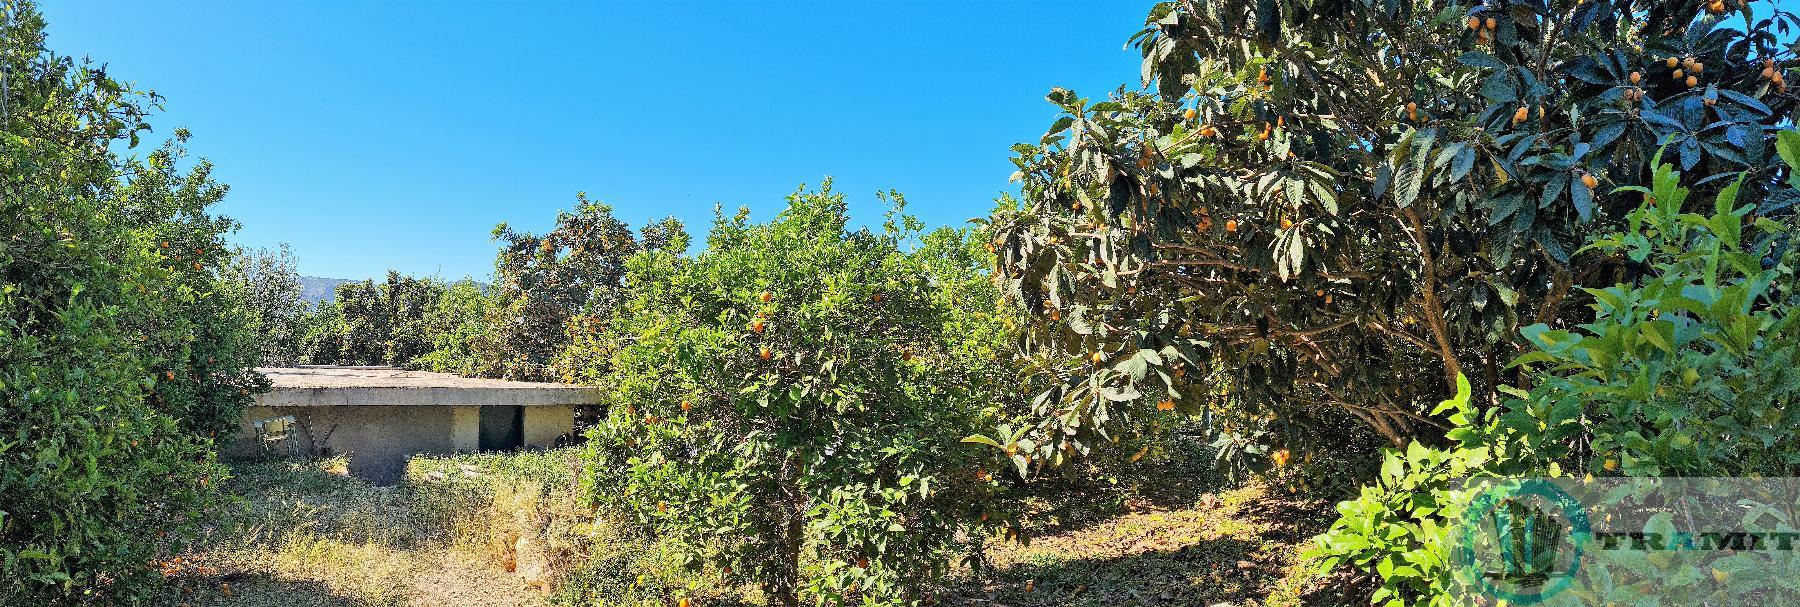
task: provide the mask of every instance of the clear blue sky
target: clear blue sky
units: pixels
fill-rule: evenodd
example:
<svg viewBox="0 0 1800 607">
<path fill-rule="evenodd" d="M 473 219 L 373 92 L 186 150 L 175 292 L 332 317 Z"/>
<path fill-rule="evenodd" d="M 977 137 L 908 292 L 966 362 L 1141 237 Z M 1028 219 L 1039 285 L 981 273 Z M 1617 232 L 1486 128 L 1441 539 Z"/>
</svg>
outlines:
<svg viewBox="0 0 1800 607">
<path fill-rule="evenodd" d="M 542 232 L 581 190 L 612 205 L 635 228 L 649 218 L 675 214 L 703 237 L 717 202 L 768 219 L 796 186 L 832 175 L 851 199 L 853 219 L 870 224 L 881 221 L 877 190 L 898 189 L 908 196 L 910 211 L 932 225 L 959 224 L 987 212 L 998 193 L 1012 190 L 1009 145 L 1038 138 L 1056 114 L 1042 96 L 1058 84 L 1094 98 L 1121 84 L 1135 85 L 1137 56 L 1123 44 L 1141 25 L 1150 2 L 433 2 L 182 2 L 45 0 L 52 49 L 109 63 L 115 75 L 167 96 L 167 111 L 154 122 L 163 137 L 179 125 L 194 131 L 189 150 L 212 161 L 232 191 L 222 210 L 245 224 L 235 240 L 249 246 L 293 245 L 303 274 L 344 278 L 378 277 L 388 269 L 449 278 L 490 276 L 495 222 Z"/>
</svg>

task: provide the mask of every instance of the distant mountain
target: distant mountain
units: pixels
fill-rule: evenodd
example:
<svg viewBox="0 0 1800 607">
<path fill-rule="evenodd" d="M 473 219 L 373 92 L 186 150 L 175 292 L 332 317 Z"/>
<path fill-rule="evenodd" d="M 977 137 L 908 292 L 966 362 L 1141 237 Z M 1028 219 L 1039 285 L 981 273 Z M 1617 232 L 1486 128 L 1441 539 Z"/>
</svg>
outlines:
<svg viewBox="0 0 1800 607">
<path fill-rule="evenodd" d="M 301 286 L 301 300 L 311 305 L 315 305 L 333 298 L 338 285 L 357 281 L 343 279 L 301 276 L 300 280 Z"/>
</svg>

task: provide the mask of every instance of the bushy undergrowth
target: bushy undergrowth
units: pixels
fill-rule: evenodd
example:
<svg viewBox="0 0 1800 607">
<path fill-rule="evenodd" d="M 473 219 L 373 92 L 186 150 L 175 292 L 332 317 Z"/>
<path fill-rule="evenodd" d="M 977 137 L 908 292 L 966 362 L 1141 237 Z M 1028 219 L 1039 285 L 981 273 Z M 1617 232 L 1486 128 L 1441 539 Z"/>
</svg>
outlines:
<svg viewBox="0 0 1800 607">
<path fill-rule="evenodd" d="M 1792 243 L 1791 226 L 1756 215 L 1757 207 L 1738 204 L 1736 183 L 1726 186 L 1710 204 L 1694 204 L 1673 165 L 1658 163 L 1649 186 L 1625 188 L 1644 197 L 1620 231 L 1596 237 L 1587 249 L 1646 265 L 1651 270 L 1635 282 L 1588 290 L 1595 300 L 1591 321 L 1564 329 L 1536 325 L 1523 330 L 1535 349 L 1514 361 L 1529 373 L 1527 387 L 1508 389 L 1509 398 L 1490 408 L 1471 405 L 1466 390 L 1437 409 L 1452 412 L 1451 447 L 1433 448 L 1418 444 L 1388 454 L 1378 482 L 1338 507 L 1341 517 L 1312 553 L 1324 569 L 1346 565 L 1375 574 L 1382 582 L 1371 598 L 1380 605 L 1451 605 L 1459 581 L 1451 567 L 1448 532 L 1472 496 L 1451 488 L 1451 479 L 1470 476 L 1515 477 L 1651 476 L 1696 477 L 1789 477 L 1799 471 L 1800 449 L 1793 432 L 1800 410 L 1800 343 L 1794 273 L 1800 262 Z M 1778 151 L 1800 175 L 1800 132 L 1781 132 Z M 1785 187 L 1800 187 L 1799 177 Z"/>
<path fill-rule="evenodd" d="M 258 357 L 240 302 L 222 288 L 216 274 L 226 258 L 223 238 L 236 224 L 211 212 L 225 190 L 211 179 L 209 164 L 186 160 L 180 146 L 186 132 L 154 151 L 129 156 L 118 151 L 137 146 L 157 99 L 130 89 L 96 66 L 54 54 L 44 46 L 43 23 L 30 4 L 0 2 L 0 74 L 5 80 L 7 113 L 0 117 L 0 605 L 133 604 L 158 591 L 160 578 L 150 563 L 182 548 L 220 497 L 215 488 L 225 472 L 213 463 L 212 436 L 235 428 L 243 408 L 265 383 L 249 370 Z"/>
</svg>

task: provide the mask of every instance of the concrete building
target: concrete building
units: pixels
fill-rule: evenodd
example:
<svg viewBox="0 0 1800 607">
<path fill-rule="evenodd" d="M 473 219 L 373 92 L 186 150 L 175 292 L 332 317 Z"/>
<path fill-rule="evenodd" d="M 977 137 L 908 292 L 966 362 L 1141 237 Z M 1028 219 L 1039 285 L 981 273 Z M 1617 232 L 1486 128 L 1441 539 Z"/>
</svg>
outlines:
<svg viewBox="0 0 1800 607">
<path fill-rule="evenodd" d="M 599 394 L 594 389 L 562 384 L 464 378 L 454 375 L 380 367 L 329 367 L 259 368 L 272 382 L 273 390 L 257 396 L 255 404 L 247 410 L 239 437 L 225 450 L 228 455 L 246 456 L 272 453 L 284 455 L 348 455 L 351 474 L 382 484 L 392 484 L 402 476 L 407 458 L 420 453 L 448 453 L 553 446 L 573 433 L 575 406 L 598 404 Z"/>
</svg>

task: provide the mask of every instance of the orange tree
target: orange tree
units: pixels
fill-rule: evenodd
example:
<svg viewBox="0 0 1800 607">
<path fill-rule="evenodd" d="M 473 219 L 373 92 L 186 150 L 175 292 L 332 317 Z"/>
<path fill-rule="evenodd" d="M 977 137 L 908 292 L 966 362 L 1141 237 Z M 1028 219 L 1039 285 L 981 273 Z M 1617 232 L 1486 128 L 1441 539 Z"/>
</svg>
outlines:
<svg viewBox="0 0 1800 607">
<path fill-rule="evenodd" d="M 224 260 L 221 237 L 234 224 L 207 212 L 224 190 L 209 179 L 206 164 L 178 171 L 179 150 L 172 145 L 137 159 L 114 152 L 137 143 L 156 98 L 134 92 L 97 68 L 52 54 L 44 47 L 43 22 L 30 4 L 0 1 L 0 168 L 0 568 L 0 605 L 135 604 L 156 593 L 159 578 L 149 564 L 193 538 L 215 496 L 207 486 L 222 475 L 205 434 L 231 429 L 260 381 L 248 371 L 257 354 L 238 301 L 228 297 L 215 276 Z"/>
<path fill-rule="evenodd" d="M 368 280 L 338 285 L 332 300 L 321 305 L 308 320 L 307 334 L 301 338 L 302 360 L 310 364 L 378 365 L 410 366 L 433 349 L 435 322 L 430 318 L 448 286 L 437 279 L 408 276 L 390 270 L 384 282 Z"/>
<path fill-rule="evenodd" d="M 937 292 L 955 289 L 931 278 L 931 268 L 957 269 L 955 234 L 939 234 L 916 254 L 900 249 L 918 229 L 913 220 L 895 218 L 884 232 L 847 229 L 844 199 L 826 188 L 789 196 L 787 209 L 769 224 L 749 224 L 746 213 L 718 220 L 703 251 L 690 258 L 653 250 L 631 258 L 625 280 L 632 288 L 613 319 L 608 361 L 589 361 L 587 379 L 608 389 L 609 416 L 590 431 L 585 471 L 587 494 L 604 516 L 647 530 L 679 547 L 688 565 L 720 573 L 731 582 L 757 582 L 781 605 L 795 605 L 805 597 L 827 604 L 907 604 L 922 600 L 922 583 L 951 564 L 953 547 L 979 542 L 984 521 L 1000 522 L 984 511 L 995 477 L 977 472 L 988 454 L 958 442 L 976 423 L 992 372 L 965 363 L 981 350 L 949 329 L 974 328 L 985 322 L 946 323 L 953 311 Z"/>
<path fill-rule="evenodd" d="M 1613 184 L 1647 181 L 1647 158 L 1665 141 L 1678 164 L 1696 176 L 1748 172 L 1739 198 L 1765 214 L 1782 212 L 1796 197 L 1772 187 L 1785 171 L 1774 159 L 1770 127 L 1793 119 L 1795 94 L 1786 83 L 1794 52 L 1777 45 L 1773 29 L 1795 21 L 1775 3 L 1493 1 L 1483 4 L 1293 0 L 1158 3 L 1133 41 L 1142 52 L 1144 93 L 1122 90 L 1097 103 L 1058 88 L 1048 99 L 1064 111 L 1039 142 L 1015 146 L 1022 201 L 999 206 L 991 220 L 996 266 L 1007 296 L 1026 313 L 1025 348 L 1050 385 L 1031 401 L 1033 426 L 987 438 L 1045 460 L 1066 437 L 1084 449 L 1117 420 L 1151 415 L 1148 405 L 1223 416 L 1223 427 L 1270 432 L 1269 442 L 1325 441 L 1362 446 L 1441 434 L 1443 423 L 1413 405 L 1447 397 L 1459 372 L 1472 378 L 1479 402 L 1491 402 L 1494 386 L 1514 379 L 1505 364 L 1523 350 L 1518 328 L 1535 323 L 1560 324 L 1586 300 L 1576 285 L 1615 281 L 1642 266 L 1602 252 L 1575 254 L 1585 232 L 1616 223 L 1639 202 L 1636 194 L 1608 193 Z M 1711 192 L 1724 183 L 1699 179 L 1692 186 Z"/>
</svg>

